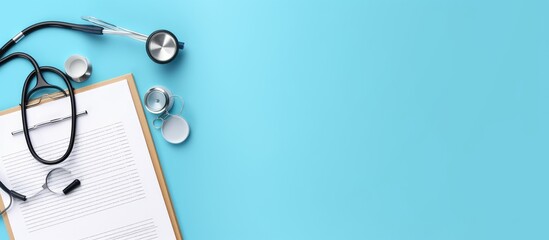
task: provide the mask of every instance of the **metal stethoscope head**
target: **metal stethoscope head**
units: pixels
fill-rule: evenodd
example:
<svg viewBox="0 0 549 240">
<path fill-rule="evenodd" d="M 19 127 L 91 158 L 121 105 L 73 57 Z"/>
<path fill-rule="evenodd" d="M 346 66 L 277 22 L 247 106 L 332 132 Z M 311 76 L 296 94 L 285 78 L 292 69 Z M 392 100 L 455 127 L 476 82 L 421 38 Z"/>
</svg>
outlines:
<svg viewBox="0 0 549 240">
<path fill-rule="evenodd" d="M 115 25 L 90 16 L 84 16 L 82 19 L 98 26 L 103 27 L 103 34 L 122 35 L 130 37 L 139 41 L 145 42 L 147 54 L 154 62 L 164 64 L 172 61 L 177 55 L 180 49 L 184 49 L 184 43 L 178 41 L 177 37 L 172 32 L 165 30 L 158 30 L 152 33 L 148 36 L 125 28 L 119 27 Z"/>
</svg>

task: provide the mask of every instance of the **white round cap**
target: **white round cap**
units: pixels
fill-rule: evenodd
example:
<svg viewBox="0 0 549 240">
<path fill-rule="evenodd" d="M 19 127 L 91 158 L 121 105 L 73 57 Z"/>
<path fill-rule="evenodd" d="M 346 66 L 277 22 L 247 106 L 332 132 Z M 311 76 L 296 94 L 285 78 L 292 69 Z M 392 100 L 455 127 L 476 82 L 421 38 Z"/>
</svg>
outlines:
<svg viewBox="0 0 549 240">
<path fill-rule="evenodd" d="M 181 143 L 186 140 L 189 135 L 190 131 L 189 125 L 185 119 L 177 115 L 172 115 L 166 119 L 163 124 L 161 129 L 164 139 L 170 143 L 177 144 Z"/>
<path fill-rule="evenodd" d="M 65 65 L 65 71 L 71 78 L 73 80 L 77 82 L 82 82 L 86 80 L 91 76 L 92 68 L 92 67 L 89 61 L 84 57 L 80 55 L 72 55 L 66 60 Z"/>
</svg>

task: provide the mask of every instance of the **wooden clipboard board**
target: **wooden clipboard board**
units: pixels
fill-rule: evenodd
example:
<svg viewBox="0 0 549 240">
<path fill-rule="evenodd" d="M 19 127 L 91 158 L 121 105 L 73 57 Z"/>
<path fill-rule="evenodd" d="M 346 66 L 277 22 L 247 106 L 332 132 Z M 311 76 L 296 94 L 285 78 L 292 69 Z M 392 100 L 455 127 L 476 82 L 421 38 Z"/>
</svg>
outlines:
<svg viewBox="0 0 549 240">
<path fill-rule="evenodd" d="M 155 147 L 145 114 L 143 109 L 138 91 L 132 74 L 128 74 L 108 80 L 104 81 L 88 86 L 80 88 L 75 90 L 75 95 L 84 92 L 103 86 L 122 81 L 127 81 L 138 117 L 140 122 L 141 127 L 150 155 L 155 172 L 170 219 L 175 236 L 179 240 L 183 239 L 171 200 L 163 174 L 162 170 Z M 11 227 L 7 214 L 3 214 L 3 219 L 9 235 L 10 239 L 15 239 Z M 18 106 L 0 112 L 0 116 L 13 112 L 20 111 L 20 107 Z M 0 197 L 0 207 L 4 207 Z M 44 100 L 41 102 L 47 102 L 52 100 Z"/>
</svg>

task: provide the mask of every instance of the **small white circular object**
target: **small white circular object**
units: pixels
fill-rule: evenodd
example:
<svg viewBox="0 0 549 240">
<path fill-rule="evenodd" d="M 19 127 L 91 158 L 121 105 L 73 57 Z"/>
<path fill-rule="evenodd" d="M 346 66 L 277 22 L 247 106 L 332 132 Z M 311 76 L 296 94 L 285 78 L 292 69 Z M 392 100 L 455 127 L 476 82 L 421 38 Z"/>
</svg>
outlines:
<svg viewBox="0 0 549 240">
<path fill-rule="evenodd" d="M 89 61 L 84 57 L 80 55 L 73 55 L 66 60 L 65 65 L 65 71 L 71 78 L 73 80 L 77 82 L 82 82 L 86 80 L 91 76 L 92 68 L 92 67 Z"/>
<path fill-rule="evenodd" d="M 170 115 L 164 122 L 162 126 L 161 132 L 165 140 L 173 144 L 177 144 L 181 143 L 186 140 L 189 135 L 190 129 L 187 121 L 183 118 L 177 115 Z"/>
</svg>

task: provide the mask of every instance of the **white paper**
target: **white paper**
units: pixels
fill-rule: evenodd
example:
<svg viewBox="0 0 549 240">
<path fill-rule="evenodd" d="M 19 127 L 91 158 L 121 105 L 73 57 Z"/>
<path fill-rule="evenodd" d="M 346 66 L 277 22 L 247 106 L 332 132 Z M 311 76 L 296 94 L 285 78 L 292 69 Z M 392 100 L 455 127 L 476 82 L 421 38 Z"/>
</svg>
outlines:
<svg viewBox="0 0 549 240">
<path fill-rule="evenodd" d="M 121 81 L 76 94 L 76 103 L 78 112 L 86 110 L 88 114 L 77 118 L 77 135 L 72 155 L 64 162 L 53 166 L 41 164 L 30 155 L 23 134 L 12 136 L 11 132 L 22 128 L 21 115 L 20 111 L 0 116 L 0 180 L 9 188 L 26 195 L 31 195 L 41 189 L 48 171 L 54 168 L 63 167 L 71 171 L 82 183 L 81 187 L 68 195 L 58 195 L 45 191 L 25 202 L 15 199 L 12 207 L 7 212 L 10 224 L 16 239 L 83 239 L 87 240 L 102 239 L 175 239 L 175 235 L 154 169 L 127 82 Z M 33 143 L 41 157 L 60 157 L 66 149 L 70 128 L 70 120 L 39 128 L 32 133 Z M 69 115 L 68 99 L 64 98 L 29 109 L 29 125 Z M 8 203 L 7 194 L 2 194 L 4 204 Z"/>
</svg>

